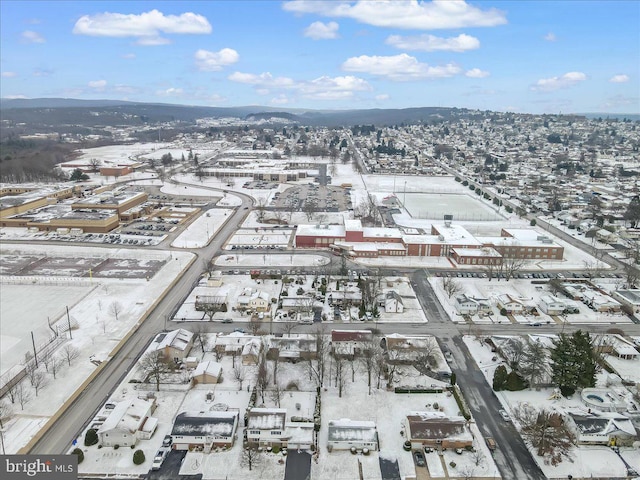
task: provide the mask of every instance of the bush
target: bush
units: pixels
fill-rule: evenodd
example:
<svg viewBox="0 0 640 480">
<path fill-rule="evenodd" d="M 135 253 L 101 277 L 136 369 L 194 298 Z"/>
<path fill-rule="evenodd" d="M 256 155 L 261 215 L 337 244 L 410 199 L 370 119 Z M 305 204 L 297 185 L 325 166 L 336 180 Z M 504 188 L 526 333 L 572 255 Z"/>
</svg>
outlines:
<svg viewBox="0 0 640 480">
<path fill-rule="evenodd" d="M 507 316 L 508 314 L 508 313 L 505 307 L 501 308 L 500 313 L 503 316 Z"/>
<path fill-rule="evenodd" d="M 119 449 L 120 445 L 119 444 L 115 444 L 113 448 L 115 449 L 113 450 L 115 450 Z"/>
<path fill-rule="evenodd" d="M 139 449 L 134 452 L 133 457 L 133 463 L 136 465 L 141 465 L 145 460 L 145 456 L 143 451 Z"/>
<path fill-rule="evenodd" d="M 91 428 L 92 429 L 88 429 L 85 435 L 84 444 L 86 446 L 91 446 L 97 444 L 99 440 L 96 430 Z"/>
<path fill-rule="evenodd" d="M 433 407 L 435 410 L 439 410 L 439 404 L 436 402 L 433 403 Z"/>
<path fill-rule="evenodd" d="M 450 467 L 454 468 L 456 467 L 456 463 L 452 461 L 449 463 Z"/>
<path fill-rule="evenodd" d="M 132 444 L 130 447 L 132 450 L 135 449 L 135 445 Z"/>
<path fill-rule="evenodd" d="M 83 451 L 79 448 L 75 448 L 71 453 L 77 455 L 78 457 L 78 464 L 82 463 L 82 462 L 84 459 L 84 455 Z"/>
<path fill-rule="evenodd" d="M 275 446 L 272 448 L 272 452 L 275 454 L 278 454 L 280 452 L 280 448 L 279 446 Z"/>
<path fill-rule="evenodd" d="M 536 219 L 532 219 L 530 222 L 530 226 L 535 226 L 537 223 Z"/>
<path fill-rule="evenodd" d="M 511 391 L 519 391 L 525 389 L 527 385 L 524 379 L 514 370 L 507 375 L 505 389 Z"/>
<path fill-rule="evenodd" d="M 508 375 L 506 367 L 503 365 L 499 365 L 496 369 L 494 373 L 493 384 L 493 390 L 496 391 L 505 390 L 506 386 Z"/>
<path fill-rule="evenodd" d="M 572 396 L 575 392 L 575 388 L 570 386 L 559 386 L 561 394 L 565 397 L 568 397 Z"/>
</svg>

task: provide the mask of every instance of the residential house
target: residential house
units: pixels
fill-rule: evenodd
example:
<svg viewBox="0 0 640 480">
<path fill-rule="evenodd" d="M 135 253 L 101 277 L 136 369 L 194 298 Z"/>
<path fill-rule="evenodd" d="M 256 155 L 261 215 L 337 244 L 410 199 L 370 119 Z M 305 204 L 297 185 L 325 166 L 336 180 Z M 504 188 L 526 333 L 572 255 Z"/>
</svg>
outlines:
<svg viewBox="0 0 640 480">
<path fill-rule="evenodd" d="M 370 330 L 332 330 L 331 335 L 331 351 L 333 355 L 338 357 L 353 358 L 360 355 L 364 352 L 372 348 L 373 334 Z"/>
<path fill-rule="evenodd" d="M 194 384 L 217 384 L 221 380 L 222 374 L 222 364 L 214 361 L 204 361 L 199 363 L 195 369 L 191 374 L 191 379 Z"/>
<path fill-rule="evenodd" d="M 524 307 L 523 303 L 515 298 L 508 294 L 502 294 L 497 297 L 497 305 L 500 310 L 504 309 L 508 313 L 518 314 L 524 311 Z"/>
<path fill-rule="evenodd" d="M 171 331 L 160 333 L 155 338 L 147 351 L 160 351 L 163 359 L 168 362 L 173 360 L 176 363 L 178 363 L 188 356 L 193 345 L 194 337 L 193 333 L 184 329 L 179 329 Z"/>
<path fill-rule="evenodd" d="M 348 450 L 353 447 L 360 450 L 366 448 L 372 451 L 378 450 L 378 435 L 375 422 L 371 421 L 356 421 L 348 419 L 342 419 L 338 420 L 331 420 L 328 424 L 328 434 L 327 447 L 329 451 L 336 450 Z"/>
<path fill-rule="evenodd" d="M 182 412 L 176 416 L 171 433 L 173 441 L 172 448 L 177 450 L 202 451 L 208 454 L 213 448 L 220 447 L 228 448 L 233 446 L 239 419 L 239 413 L 236 409 L 226 411 Z"/>
<path fill-rule="evenodd" d="M 286 444 L 282 444 L 289 449 L 306 450 L 310 450 L 314 444 L 315 431 L 313 422 L 305 422 L 291 421 L 286 423 Z"/>
<path fill-rule="evenodd" d="M 245 343 L 242 349 L 241 355 L 242 365 L 256 365 L 259 363 L 260 355 L 263 346 L 262 341 L 258 338 L 253 338 Z"/>
<path fill-rule="evenodd" d="M 385 293 L 384 298 L 384 302 L 383 306 L 386 313 L 403 313 L 404 309 L 403 301 L 400 295 L 396 291 L 392 290 Z"/>
<path fill-rule="evenodd" d="M 439 348 L 434 337 L 429 335 L 411 335 L 411 336 L 396 334 L 391 334 L 384 337 L 381 343 L 387 355 L 387 359 L 390 363 L 405 364 L 413 363 L 421 357 L 432 355 L 439 352 Z"/>
<path fill-rule="evenodd" d="M 411 443 L 412 448 L 417 449 L 427 446 L 434 448 L 463 448 L 473 446 L 473 436 L 464 417 L 457 416 L 449 417 L 441 412 L 413 412 L 406 417 L 405 430 L 408 439 Z"/>
<path fill-rule="evenodd" d="M 455 301 L 454 305 L 458 313 L 462 315 L 473 315 L 477 313 L 478 309 L 478 304 L 474 299 L 470 298 L 465 294 L 460 294 L 455 297 Z"/>
<path fill-rule="evenodd" d="M 584 413 L 569 413 L 567 417 L 569 426 L 574 432 L 576 436 L 578 444 L 592 445 L 621 446 L 629 446 L 636 440 L 637 434 L 636 430 L 630 418 L 614 412 L 598 412 Z"/>
<path fill-rule="evenodd" d="M 245 288 L 241 294 L 237 297 L 237 309 L 242 311 L 245 310 L 250 310 L 263 313 L 269 313 L 271 309 L 271 303 L 269 294 L 266 292 L 249 288 Z"/>
<path fill-rule="evenodd" d="M 606 335 L 598 335 L 593 341 L 596 352 L 608 354 L 625 360 L 634 360 L 640 358 L 640 352 L 636 349 L 634 343 L 617 334 L 608 334 Z"/>
<path fill-rule="evenodd" d="M 280 360 L 286 360 L 294 362 L 301 360 L 315 359 L 317 356 L 317 349 L 316 336 L 309 334 L 290 334 L 282 337 L 274 336 L 267 337 L 267 358 L 272 360 L 276 358 Z"/>
<path fill-rule="evenodd" d="M 640 313 L 640 289 L 627 289 L 625 290 L 617 290 L 612 293 L 612 297 L 626 307 L 625 311 L 635 314 Z"/>
<path fill-rule="evenodd" d="M 286 447 L 287 442 L 286 427 L 286 409 L 276 408 L 251 408 L 246 415 L 246 438 L 249 445 L 266 447 L 271 446 Z"/>
<path fill-rule="evenodd" d="M 99 427 L 97 432 L 101 445 L 113 447 L 117 445 L 121 447 L 136 445 L 139 439 L 149 439 L 155 431 L 158 422 L 157 419 L 151 416 L 156 407 L 155 399 L 147 400 L 139 398 L 133 399 L 116 403 L 114 407 L 110 412 L 103 424 Z"/>
<path fill-rule="evenodd" d="M 228 334 L 218 334 L 215 338 L 213 349 L 217 356 L 227 355 L 234 356 L 239 356 L 241 355 L 246 344 L 255 340 L 260 341 L 260 337 L 246 334 L 239 332 L 233 332 Z"/>
<path fill-rule="evenodd" d="M 609 296 L 594 290 L 585 290 L 583 293 L 583 302 L 589 306 L 589 308 L 598 312 L 619 312 L 621 309 L 621 304 Z"/>
<path fill-rule="evenodd" d="M 561 315 L 564 311 L 565 307 L 565 303 L 563 301 L 552 295 L 541 295 L 538 305 L 543 313 L 550 315 Z"/>
</svg>

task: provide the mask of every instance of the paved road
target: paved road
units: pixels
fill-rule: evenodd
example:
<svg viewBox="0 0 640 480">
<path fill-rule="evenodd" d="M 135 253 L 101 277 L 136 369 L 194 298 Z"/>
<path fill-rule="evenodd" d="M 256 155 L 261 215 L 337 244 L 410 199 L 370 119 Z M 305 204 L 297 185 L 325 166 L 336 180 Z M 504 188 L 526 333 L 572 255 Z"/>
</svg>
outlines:
<svg viewBox="0 0 640 480">
<path fill-rule="evenodd" d="M 234 233 L 249 211 L 244 209 L 252 204 L 252 198 L 242 195 L 243 203 L 221 228 L 217 236 L 205 247 L 200 250 L 199 255 L 174 286 L 166 295 L 121 348 L 67 410 L 62 413 L 52 428 L 42 436 L 29 453 L 33 454 L 44 453 L 65 453 L 75 438 L 125 376 L 155 334 L 164 329 L 167 320 L 188 295 L 201 276 L 204 269 L 203 261 L 208 261 L 216 254 L 227 239 Z"/>
</svg>

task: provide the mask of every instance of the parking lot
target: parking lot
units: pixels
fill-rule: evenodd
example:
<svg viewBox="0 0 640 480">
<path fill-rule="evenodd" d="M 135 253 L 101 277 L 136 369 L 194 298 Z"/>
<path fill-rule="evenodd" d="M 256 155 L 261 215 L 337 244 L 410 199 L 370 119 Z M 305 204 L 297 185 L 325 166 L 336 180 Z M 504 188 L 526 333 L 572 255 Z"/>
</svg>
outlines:
<svg viewBox="0 0 640 480">
<path fill-rule="evenodd" d="M 352 204 L 350 191 L 341 187 L 325 186 L 320 186 L 316 184 L 307 184 L 289 188 L 282 193 L 276 192 L 272 198 L 271 205 L 277 208 L 296 210 L 304 210 L 309 199 L 313 199 L 314 203 L 313 208 L 314 211 L 321 211 L 334 212 L 352 209 Z"/>
</svg>

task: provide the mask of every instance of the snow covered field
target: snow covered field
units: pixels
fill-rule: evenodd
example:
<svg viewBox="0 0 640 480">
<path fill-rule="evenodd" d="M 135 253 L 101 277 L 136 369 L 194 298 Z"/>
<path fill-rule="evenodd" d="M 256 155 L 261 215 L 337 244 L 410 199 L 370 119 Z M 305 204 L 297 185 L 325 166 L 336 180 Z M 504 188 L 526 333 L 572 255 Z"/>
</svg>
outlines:
<svg viewBox="0 0 640 480">
<path fill-rule="evenodd" d="M 438 222 L 442 222 L 445 214 L 453 214 L 456 221 L 468 221 L 503 220 L 502 216 L 498 214 L 486 204 L 467 194 L 445 194 L 397 193 L 396 195 L 413 218 L 428 219 Z"/>
<path fill-rule="evenodd" d="M 190 253 L 174 252 L 173 256 L 178 261 L 167 262 L 155 276 L 148 281 L 144 279 L 117 279 L 103 278 L 83 281 L 88 286 L 63 288 L 83 288 L 82 292 L 74 296 L 60 290 L 60 285 L 50 285 L 52 278 L 29 277 L 34 283 L 17 287 L 11 297 L 4 295 L 6 285 L 2 284 L 2 315 L 0 319 L 0 332 L 13 332 L 13 325 L 24 325 L 24 305 L 38 307 L 30 322 L 46 321 L 46 315 L 59 315 L 68 303 L 72 326 L 72 339 L 66 340 L 55 353 L 62 361 L 54 379 L 41 363 L 39 368 L 44 376 L 43 384 L 37 394 L 27 379 L 23 381 L 28 398 L 22 406 L 17 403 L 13 405 L 13 415 L 10 420 L 4 422 L 4 439 L 7 453 L 17 453 L 97 367 L 89 360 L 108 361 L 111 351 L 139 320 L 174 279 L 189 263 L 194 256 Z M 2 245 L 2 252 L 9 250 L 26 255 L 42 255 L 72 257 L 109 256 L 113 258 L 140 258 L 140 250 L 110 249 L 95 247 L 24 245 Z M 50 306 L 33 300 L 36 295 L 40 295 L 46 300 L 57 292 L 61 292 L 61 297 L 52 302 Z M 76 353 L 70 365 L 62 352 L 68 345 Z M 166 258 L 170 252 L 155 251 L 143 253 L 149 257 Z M 16 362 L 24 361 L 24 352 L 9 351 Z M 66 326 L 66 310 L 59 324 Z M 30 337 L 29 330 L 25 329 L 21 335 Z"/>
<path fill-rule="evenodd" d="M 172 242 L 171 246 L 179 248 L 200 248 L 208 244 L 218 231 L 224 224 L 232 211 L 228 209 L 210 209 L 203 213 L 195 220 Z"/>
</svg>

